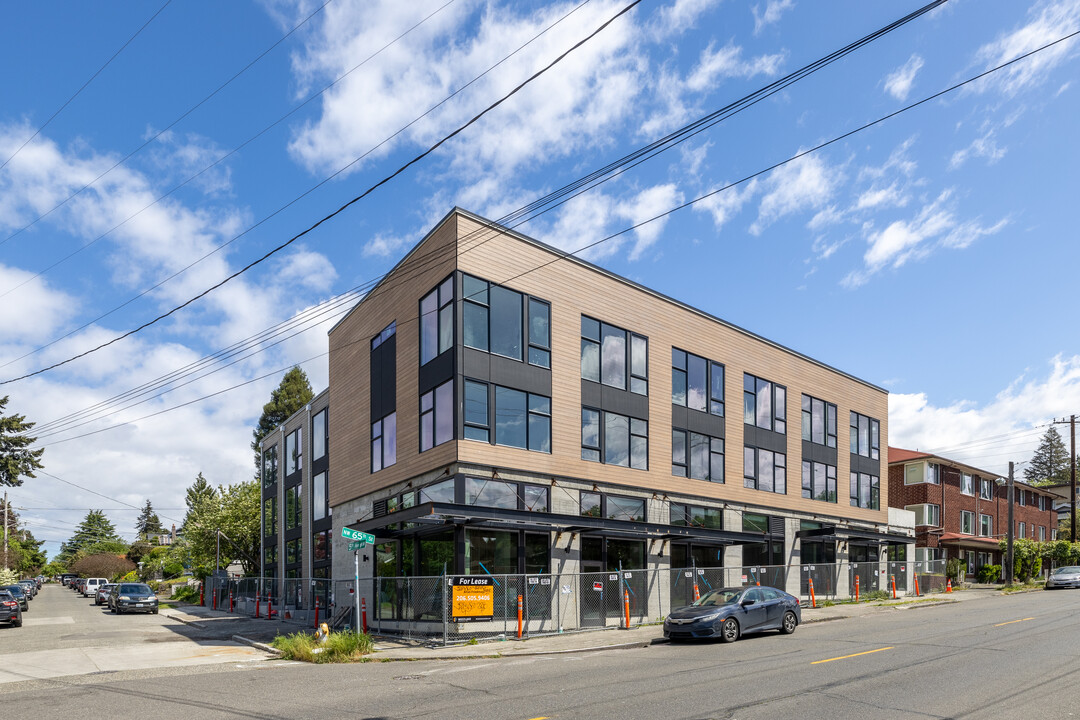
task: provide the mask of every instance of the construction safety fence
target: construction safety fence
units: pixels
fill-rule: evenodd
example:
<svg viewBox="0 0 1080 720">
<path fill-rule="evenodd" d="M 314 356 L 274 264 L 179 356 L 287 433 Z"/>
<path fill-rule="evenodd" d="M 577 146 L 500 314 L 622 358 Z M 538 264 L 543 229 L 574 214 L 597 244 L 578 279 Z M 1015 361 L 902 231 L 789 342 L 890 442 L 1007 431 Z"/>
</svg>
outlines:
<svg viewBox="0 0 1080 720">
<path fill-rule="evenodd" d="M 204 604 L 254 616 L 316 624 L 316 617 L 337 629 L 361 629 L 380 635 L 447 644 L 489 639 L 509 640 L 552 634 L 629 627 L 659 622 L 674 609 L 691 604 L 697 597 L 719 587 L 771 586 L 800 597 L 805 607 L 814 602 L 878 598 L 908 595 L 941 592 L 946 589 L 945 562 L 878 562 L 777 566 L 661 568 L 645 570 L 614 570 L 590 573 L 485 575 L 488 591 L 485 615 L 465 621 L 455 616 L 452 576 L 361 578 L 358 593 L 353 580 L 242 578 L 207 578 Z"/>
</svg>

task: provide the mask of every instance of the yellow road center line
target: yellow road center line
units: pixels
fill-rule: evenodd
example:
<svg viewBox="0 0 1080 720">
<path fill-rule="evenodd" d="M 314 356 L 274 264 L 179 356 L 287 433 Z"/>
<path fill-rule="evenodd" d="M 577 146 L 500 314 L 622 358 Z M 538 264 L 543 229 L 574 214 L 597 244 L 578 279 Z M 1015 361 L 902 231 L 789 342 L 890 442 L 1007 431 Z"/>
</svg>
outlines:
<svg viewBox="0 0 1080 720">
<path fill-rule="evenodd" d="M 819 664 L 856 657 L 888 650 L 895 649 L 891 646 L 873 650 L 827 659 L 810 662 L 812 664 Z"/>
<path fill-rule="evenodd" d="M 545 716 L 541 717 L 529 719 L 532 720 L 550 720 L 550 718 L 549 718 Z"/>
<path fill-rule="evenodd" d="M 1032 620 L 1035 618 L 1030 617 L 1017 620 L 1009 621 L 997 624 L 993 627 L 999 627 L 1010 624 Z"/>
</svg>

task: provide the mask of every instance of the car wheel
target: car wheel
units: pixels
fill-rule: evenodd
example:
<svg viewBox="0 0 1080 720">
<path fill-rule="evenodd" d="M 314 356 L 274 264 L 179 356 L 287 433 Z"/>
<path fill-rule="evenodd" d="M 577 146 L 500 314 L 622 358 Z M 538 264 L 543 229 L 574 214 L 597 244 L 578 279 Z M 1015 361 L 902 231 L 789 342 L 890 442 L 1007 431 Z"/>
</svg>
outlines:
<svg viewBox="0 0 1080 720">
<path fill-rule="evenodd" d="M 152 614 L 158 614 L 158 608 L 153 608 L 152 610 Z"/>
<path fill-rule="evenodd" d="M 738 621 L 734 618 L 727 618 L 723 623 L 721 627 L 721 640 L 726 643 L 730 643 L 736 641 L 740 635 L 740 629 Z"/>
<path fill-rule="evenodd" d="M 115 614 L 117 613 L 117 611 L 115 607 L 110 606 L 110 611 Z"/>
<path fill-rule="evenodd" d="M 22 625 L 22 620 L 21 616 L 16 619 L 14 617 L 11 622 L 12 626 L 15 627 L 21 627 Z"/>
<path fill-rule="evenodd" d="M 794 613 L 790 611 L 785 612 L 780 630 L 784 634 L 790 634 L 794 632 L 798 624 L 797 620 Z"/>
</svg>

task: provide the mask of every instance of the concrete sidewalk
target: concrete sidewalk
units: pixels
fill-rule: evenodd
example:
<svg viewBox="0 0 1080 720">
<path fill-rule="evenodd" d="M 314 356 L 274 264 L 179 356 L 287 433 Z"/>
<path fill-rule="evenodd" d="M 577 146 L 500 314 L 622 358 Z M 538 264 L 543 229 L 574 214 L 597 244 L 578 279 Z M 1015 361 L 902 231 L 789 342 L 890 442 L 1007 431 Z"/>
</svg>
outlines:
<svg viewBox="0 0 1080 720">
<path fill-rule="evenodd" d="M 401 639 L 376 637 L 374 661 L 441 660 L 576 653 L 645 647 L 657 643 L 664 642 L 662 624 L 655 624 L 623 630 L 615 628 L 584 632 L 572 632 L 522 639 L 489 640 L 474 645 L 458 644 L 445 646 Z M 958 589 L 952 593 L 937 593 L 923 597 L 868 603 L 845 603 L 815 608 L 803 607 L 802 623 L 807 624 L 852 618 L 989 598 L 1000 594 L 996 588 Z M 179 621 L 206 627 L 221 623 L 242 640 L 265 643 L 277 635 L 313 630 L 309 625 L 287 620 L 267 620 L 195 606 L 184 606 L 176 609 L 161 610 Z"/>
</svg>

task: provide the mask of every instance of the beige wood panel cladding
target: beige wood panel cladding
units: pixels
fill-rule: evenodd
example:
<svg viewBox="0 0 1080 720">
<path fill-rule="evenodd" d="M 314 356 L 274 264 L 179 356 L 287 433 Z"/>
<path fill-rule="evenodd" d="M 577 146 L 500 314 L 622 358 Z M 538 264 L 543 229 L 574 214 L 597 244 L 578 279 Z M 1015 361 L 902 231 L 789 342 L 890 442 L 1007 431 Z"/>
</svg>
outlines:
<svg viewBox="0 0 1080 720">
<path fill-rule="evenodd" d="M 329 381 L 331 410 L 330 441 L 331 472 L 328 502 L 333 506 L 402 480 L 441 464 L 449 464 L 455 459 L 456 443 L 448 443 L 421 455 L 416 451 L 419 445 L 418 394 L 419 335 L 418 320 L 420 298 L 451 273 L 456 266 L 457 218 L 451 214 L 402 260 L 392 273 L 363 300 L 329 335 Z M 391 322 L 397 322 L 397 463 L 373 476 L 370 472 L 370 340 Z"/>
<path fill-rule="evenodd" d="M 888 435 L 886 393 L 609 275 L 569 259 L 551 262 L 557 255 L 549 249 L 485 227 L 466 216 L 459 216 L 459 233 L 482 237 L 484 242 L 464 241 L 458 263 L 459 269 L 550 301 L 552 305 L 553 452 L 549 455 L 465 441 L 459 442 L 461 460 L 604 482 L 823 515 L 887 523 L 888 492 L 886 478 Z M 649 337 L 649 471 L 640 471 L 580 460 L 580 315 L 584 314 Z M 670 351 L 673 346 L 725 364 L 726 442 L 726 485 L 671 476 L 671 382 Z M 787 387 L 787 493 L 783 495 L 743 488 L 742 476 L 743 421 L 742 412 L 744 371 Z M 803 499 L 801 495 L 801 396 L 803 392 L 838 405 L 838 504 Z M 849 455 L 848 414 L 851 409 L 880 421 L 881 472 L 880 511 L 852 508 L 848 502 Z"/>
</svg>

